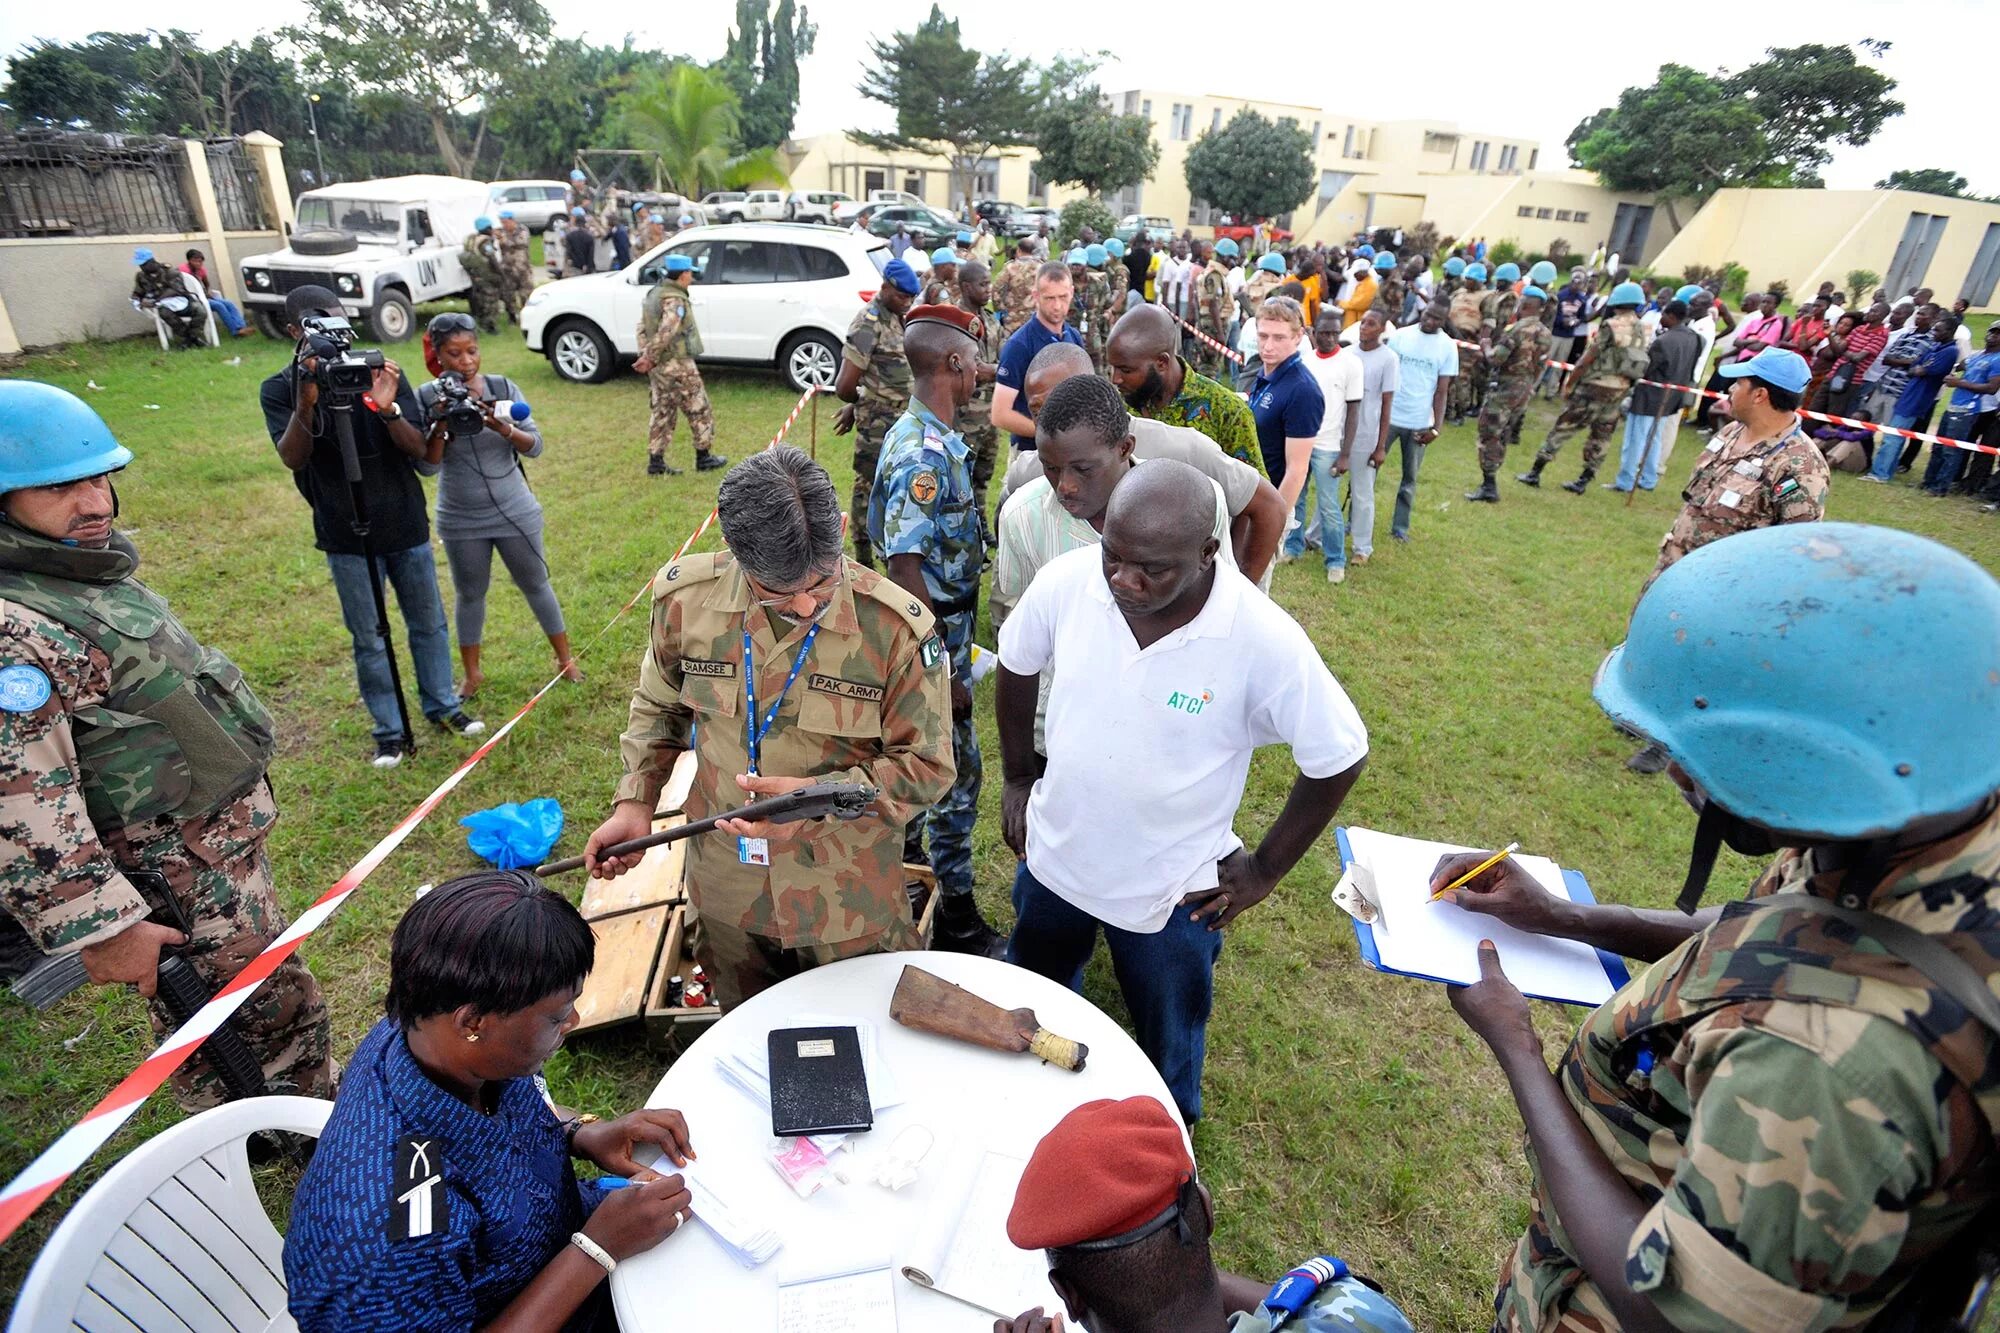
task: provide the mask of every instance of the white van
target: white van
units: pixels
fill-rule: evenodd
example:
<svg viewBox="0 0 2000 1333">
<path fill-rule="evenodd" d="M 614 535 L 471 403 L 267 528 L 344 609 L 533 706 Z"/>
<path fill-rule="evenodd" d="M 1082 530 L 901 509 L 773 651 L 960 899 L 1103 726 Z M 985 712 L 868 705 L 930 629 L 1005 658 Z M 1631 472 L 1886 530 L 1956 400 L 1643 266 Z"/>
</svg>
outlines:
<svg viewBox="0 0 2000 1333">
<path fill-rule="evenodd" d="M 554 217 L 568 213 L 569 187 L 564 181 L 545 180 L 507 180 L 490 182 L 487 214 L 498 224 L 501 209 L 511 209 L 520 225 L 532 231 L 545 231 Z"/>
</svg>

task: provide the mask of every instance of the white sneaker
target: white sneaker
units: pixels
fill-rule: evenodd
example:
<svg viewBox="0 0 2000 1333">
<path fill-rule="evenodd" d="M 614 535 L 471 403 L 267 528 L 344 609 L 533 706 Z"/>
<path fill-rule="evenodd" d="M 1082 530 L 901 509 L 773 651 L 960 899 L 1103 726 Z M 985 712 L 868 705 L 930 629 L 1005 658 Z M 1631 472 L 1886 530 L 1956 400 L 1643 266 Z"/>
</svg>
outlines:
<svg viewBox="0 0 2000 1333">
<path fill-rule="evenodd" d="M 1346 572 L 1345 568 L 1340 566 L 1326 568 L 1326 577 L 1329 584 L 1339 584 L 1344 583 Z"/>
<path fill-rule="evenodd" d="M 372 761 L 372 766 L 381 769 L 389 769 L 400 765 L 406 754 L 400 739 L 377 741 L 376 753 Z"/>
</svg>

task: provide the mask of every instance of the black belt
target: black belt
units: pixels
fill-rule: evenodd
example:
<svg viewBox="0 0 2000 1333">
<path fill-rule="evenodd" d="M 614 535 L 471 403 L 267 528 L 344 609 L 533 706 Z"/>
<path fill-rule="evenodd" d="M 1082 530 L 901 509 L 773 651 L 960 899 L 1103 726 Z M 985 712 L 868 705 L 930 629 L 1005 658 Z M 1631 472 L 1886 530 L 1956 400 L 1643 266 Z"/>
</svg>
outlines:
<svg viewBox="0 0 2000 1333">
<path fill-rule="evenodd" d="M 933 602 L 933 610 L 935 617 L 939 619 L 975 610 L 978 602 L 978 595 L 976 591 L 962 598 L 949 602 Z"/>
</svg>

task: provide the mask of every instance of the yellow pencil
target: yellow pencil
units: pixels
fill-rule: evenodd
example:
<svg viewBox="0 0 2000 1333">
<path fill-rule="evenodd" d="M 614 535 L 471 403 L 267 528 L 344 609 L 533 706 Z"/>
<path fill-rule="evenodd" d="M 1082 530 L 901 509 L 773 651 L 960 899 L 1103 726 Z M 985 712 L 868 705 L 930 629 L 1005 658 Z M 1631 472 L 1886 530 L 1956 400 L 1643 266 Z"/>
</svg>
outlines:
<svg viewBox="0 0 2000 1333">
<path fill-rule="evenodd" d="M 1428 901 L 1435 902 L 1445 894 L 1460 888 L 1475 877 L 1496 865 L 1518 850 L 1519 842 L 1512 842 L 1501 850 L 1472 868 L 1447 885 L 1432 894 Z"/>
</svg>

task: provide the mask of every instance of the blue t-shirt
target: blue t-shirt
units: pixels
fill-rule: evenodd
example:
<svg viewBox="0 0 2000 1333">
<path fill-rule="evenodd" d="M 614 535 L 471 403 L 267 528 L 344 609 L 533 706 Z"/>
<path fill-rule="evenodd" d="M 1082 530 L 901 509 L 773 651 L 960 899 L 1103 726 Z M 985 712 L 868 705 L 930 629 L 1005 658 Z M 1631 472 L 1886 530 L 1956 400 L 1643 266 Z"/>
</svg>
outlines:
<svg viewBox="0 0 2000 1333">
<path fill-rule="evenodd" d="M 483 1115 L 433 1082 L 417 1064 L 398 1025 L 385 1018 L 364 1038 L 347 1066 L 330 1119 L 295 1195 L 283 1255 L 290 1311 L 303 1333 L 383 1327 L 439 1333 L 473 1330 L 490 1322 L 560 1251 L 602 1194 L 577 1186 L 560 1126 L 533 1078 L 516 1078 L 503 1083 L 494 1115 Z M 602 1286 L 564 1327 L 589 1330 L 601 1316 Z"/>
<path fill-rule="evenodd" d="M 1425 335 L 1418 324 L 1398 328 L 1384 340 L 1399 358 L 1399 378 L 1391 406 L 1391 428 L 1425 430 L 1436 424 L 1432 409 L 1436 387 L 1440 377 L 1455 377 L 1459 372 L 1458 348 L 1454 340 L 1442 331 Z"/>
<path fill-rule="evenodd" d="M 1914 418 L 1927 415 L 1935 404 L 1943 379 L 1957 363 L 1958 351 L 1955 341 L 1948 338 L 1941 343 L 1932 340 L 1929 346 L 1917 349 L 1915 362 L 1907 369 L 1908 379 L 1894 406 L 1896 416 Z"/>
<path fill-rule="evenodd" d="M 1065 324 L 1059 334 L 1050 332 L 1038 316 L 1032 318 L 1008 338 L 1001 351 L 995 383 L 1016 390 L 1014 410 L 1033 419 L 1025 395 L 1025 379 L 1030 363 L 1041 349 L 1053 343 L 1064 342 L 1084 346 L 1083 338 L 1074 326 Z M 1032 451 L 1037 447 L 1034 436 L 1010 435 L 1014 448 Z"/>
<path fill-rule="evenodd" d="M 1324 419 L 1325 405 L 1322 389 L 1296 352 L 1272 372 L 1259 374 L 1248 394 L 1265 469 L 1275 484 L 1283 479 L 1286 471 L 1285 442 L 1287 438 L 1316 438 Z"/>
<path fill-rule="evenodd" d="M 1969 358 L 1960 378 L 1971 383 L 1986 383 L 2000 373 L 2000 352 L 1982 352 Z M 1947 408 L 1955 412 L 1973 411 L 1978 409 L 1985 396 L 1963 387 L 1954 389 Z"/>
</svg>

